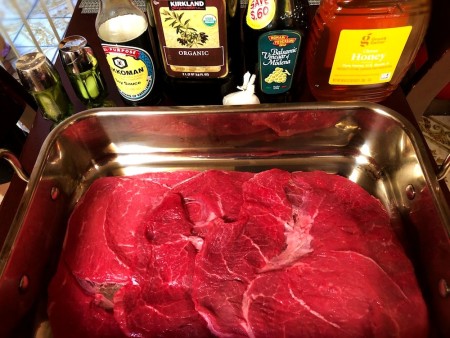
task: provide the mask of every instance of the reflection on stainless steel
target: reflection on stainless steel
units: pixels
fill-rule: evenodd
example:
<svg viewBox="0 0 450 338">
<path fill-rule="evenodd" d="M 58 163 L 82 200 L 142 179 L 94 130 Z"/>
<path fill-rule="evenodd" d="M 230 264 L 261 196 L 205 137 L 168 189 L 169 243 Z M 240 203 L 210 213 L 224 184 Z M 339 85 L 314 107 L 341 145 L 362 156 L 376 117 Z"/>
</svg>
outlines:
<svg viewBox="0 0 450 338">
<path fill-rule="evenodd" d="M 20 162 L 16 156 L 11 152 L 5 149 L 0 149 L 0 159 L 2 158 L 9 162 L 12 167 L 20 179 L 21 179 L 26 182 L 28 182 L 29 178 L 28 176 L 23 169 L 23 168 Z"/>
<path fill-rule="evenodd" d="M 50 324 L 48 321 L 43 321 L 39 323 L 34 334 L 34 338 L 48 338 L 52 337 L 52 334 Z"/>
<path fill-rule="evenodd" d="M 415 198 L 416 194 L 416 192 L 414 186 L 411 184 L 409 184 L 406 188 L 406 195 L 409 200 L 413 200 Z"/>
<path fill-rule="evenodd" d="M 441 165 L 439 171 L 437 175 L 438 180 L 443 180 L 450 171 L 450 154 L 448 154 Z"/>
<path fill-rule="evenodd" d="M 445 298 L 449 296 L 450 296 L 450 287 L 448 285 L 447 281 L 445 279 L 441 279 L 439 282 L 439 292 L 441 296 Z"/>
<path fill-rule="evenodd" d="M 450 335 L 450 297 L 444 298 L 437 292 L 439 280 L 450 280 L 449 257 L 450 211 L 438 186 L 437 178 L 418 133 L 398 114 L 379 105 L 366 103 L 342 103 L 329 105 L 317 104 L 298 104 L 245 106 L 171 107 L 96 109 L 83 112 L 69 118 L 55 128 L 44 143 L 18 211 L 0 255 L 0 299 L 4 300 L 0 316 L 12 325 L 17 322 L 45 286 L 45 271 L 54 266 L 64 233 L 66 222 L 75 204 L 96 178 L 108 175 L 128 175 L 154 171 L 168 171 L 186 169 L 219 169 L 249 171 L 259 171 L 275 167 L 286 170 L 323 170 L 350 178 L 381 200 L 391 214 L 392 223 L 414 261 L 430 306 L 437 311 L 432 313 L 436 325 L 444 334 Z M 33 281 L 26 293 L 18 293 L 17 284 L 24 273 Z M 59 190 L 58 198 L 52 199 L 54 188 Z"/>
</svg>

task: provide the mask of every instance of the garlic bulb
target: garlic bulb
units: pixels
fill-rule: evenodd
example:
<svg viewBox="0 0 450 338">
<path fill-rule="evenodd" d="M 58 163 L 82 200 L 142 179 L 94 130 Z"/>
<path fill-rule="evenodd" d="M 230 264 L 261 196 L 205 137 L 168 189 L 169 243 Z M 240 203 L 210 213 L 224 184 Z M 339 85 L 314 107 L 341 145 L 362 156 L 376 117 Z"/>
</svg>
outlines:
<svg viewBox="0 0 450 338">
<path fill-rule="evenodd" d="M 243 79 L 243 85 L 236 87 L 241 91 L 234 92 L 227 95 L 223 98 L 223 105 L 231 105 L 252 104 L 258 104 L 261 102 L 254 93 L 255 89 L 254 81 L 255 83 L 255 74 L 251 75 L 249 72 L 245 72 Z"/>
</svg>

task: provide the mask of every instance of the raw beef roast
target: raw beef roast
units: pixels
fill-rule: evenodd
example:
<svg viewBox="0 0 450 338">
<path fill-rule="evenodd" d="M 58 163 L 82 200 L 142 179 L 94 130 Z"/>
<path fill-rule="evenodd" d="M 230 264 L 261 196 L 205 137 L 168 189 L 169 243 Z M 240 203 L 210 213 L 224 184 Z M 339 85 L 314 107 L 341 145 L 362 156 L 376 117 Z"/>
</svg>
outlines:
<svg viewBox="0 0 450 338">
<path fill-rule="evenodd" d="M 389 217 L 380 202 L 354 183 L 343 177 L 322 172 L 290 172 L 274 169 L 255 174 L 243 172 L 210 170 L 202 172 L 184 171 L 169 173 L 153 173 L 132 177 L 109 177 L 96 180 L 77 205 L 69 221 L 67 234 L 58 268 L 49 288 L 49 315 L 54 337 L 367 337 L 426 337 L 428 333 L 428 314 L 411 265 L 391 228 Z"/>
</svg>

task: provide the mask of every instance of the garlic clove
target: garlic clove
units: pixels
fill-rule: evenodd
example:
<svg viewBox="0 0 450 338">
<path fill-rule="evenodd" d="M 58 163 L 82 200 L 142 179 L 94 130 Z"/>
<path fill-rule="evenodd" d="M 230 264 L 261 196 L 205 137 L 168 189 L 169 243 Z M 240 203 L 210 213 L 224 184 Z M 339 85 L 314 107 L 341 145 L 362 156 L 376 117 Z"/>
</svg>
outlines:
<svg viewBox="0 0 450 338">
<path fill-rule="evenodd" d="M 249 72 L 245 72 L 243 79 L 243 85 L 236 87 L 241 91 L 234 92 L 227 95 L 223 98 L 223 105 L 230 105 L 253 104 L 259 104 L 260 102 L 259 98 L 254 94 L 255 90 L 255 84 L 254 86 L 255 79 L 255 75 L 251 75 Z"/>
</svg>

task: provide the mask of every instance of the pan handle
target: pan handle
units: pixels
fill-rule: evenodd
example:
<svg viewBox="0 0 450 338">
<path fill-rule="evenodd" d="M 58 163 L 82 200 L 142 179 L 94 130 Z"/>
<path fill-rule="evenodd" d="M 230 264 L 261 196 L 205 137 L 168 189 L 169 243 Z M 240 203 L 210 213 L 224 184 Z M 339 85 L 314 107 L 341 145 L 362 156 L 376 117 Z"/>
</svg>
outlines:
<svg viewBox="0 0 450 338">
<path fill-rule="evenodd" d="M 20 162 L 16 156 L 13 153 L 6 149 L 0 148 L 0 159 L 3 158 L 10 163 L 10 164 L 20 179 L 21 179 L 27 183 L 29 182 L 29 177 L 24 171 Z"/>
<path fill-rule="evenodd" d="M 450 172 L 450 154 L 447 154 L 447 155 L 442 164 L 439 168 L 439 170 L 437 174 L 437 177 L 438 181 L 445 179 L 446 175 Z"/>
</svg>

